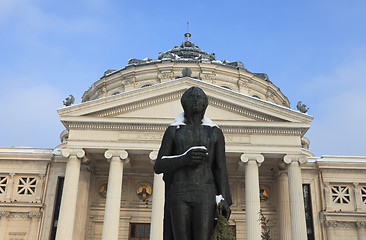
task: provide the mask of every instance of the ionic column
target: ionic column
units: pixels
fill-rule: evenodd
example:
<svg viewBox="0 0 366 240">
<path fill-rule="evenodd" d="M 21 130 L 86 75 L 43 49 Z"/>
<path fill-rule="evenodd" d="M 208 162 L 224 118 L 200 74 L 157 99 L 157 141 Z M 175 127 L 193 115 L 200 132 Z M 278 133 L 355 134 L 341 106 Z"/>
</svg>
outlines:
<svg viewBox="0 0 366 240">
<path fill-rule="evenodd" d="M 286 167 L 284 163 L 280 163 L 277 181 L 278 187 L 278 222 L 280 237 L 281 240 L 291 240 L 291 232 L 290 213 L 289 194 L 288 181 L 288 177 Z"/>
<path fill-rule="evenodd" d="M 290 207 L 291 227 L 291 231 L 292 239 L 301 240 L 307 240 L 306 222 L 305 215 L 304 200 L 303 196 L 302 179 L 301 174 L 300 163 L 305 163 L 307 159 L 302 155 L 286 155 L 284 158 L 284 162 L 288 164 L 288 175 L 289 193 Z"/>
<path fill-rule="evenodd" d="M 59 218 L 58 223 L 56 236 L 56 240 L 71 240 L 73 236 L 74 224 L 76 206 L 77 198 L 78 186 L 80 171 L 80 159 L 85 156 L 85 151 L 81 149 L 62 149 L 62 155 L 69 158 L 66 167 L 64 185 L 62 195 Z"/>
<path fill-rule="evenodd" d="M 78 193 L 76 209 L 76 217 L 74 225 L 75 225 L 74 230 L 73 239 L 78 240 L 78 239 L 83 240 L 85 239 L 86 234 L 87 222 L 88 218 L 89 200 L 89 192 L 91 172 L 90 161 L 84 156 L 80 170 Z"/>
<path fill-rule="evenodd" d="M 356 223 L 357 225 L 358 236 L 358 240 L 366 240 L 366 223 L 365 221 L 361 221 Z"/>
<path fill-rule="evenodd" d="M 246 212 L 246 239 L 255 240 L 261 240 L 261 227 L 259 219 L 260 206 L 259 187 L 259 175 L 258 168 L 264 160 L 263 155 L 259 154 L 242 154 L 240 158 L 243 163 L 245 163 L 245 192 L 246 208 L 245 206 Z"/>
<path fill-rule="evenodd" d="M 6 235 L 7 231 L 6 232 L 7 226 L 8 218 L 10 214 L 10 212 L 8 211 L 0 211 L 0 239 L 6 239 Z"/>
<path fill-rule="evenodd" d="M 39 226 L 38 227 L 39 221 L 40 216 L 41 218 L 41 214 L 38 210 L 38 212 L 30 212 L 28 213 L 28 217 L 29 217 L 31 222 L 30 227 L 28 233 L 28 240 L 37 240 L 37 237 Z"/>
<path fill-rule="evenodd" d="M 127 151 L 123 150 L 107 150 L 105 153 L 105 157 L 109 160 L 110 164 L 107 191 L 105 212 L 104 217 L 102 239 L 105 240 L 118 240 L 119 227 L 120 207 L 121 201 L 122 183 L 123 169 L 123 165 L 121 160 L 128 161 L 128 155 Z"/>
<path fill-rule="evenodd" d="M 163 228 L 164 208 L 165 184 L 163 180 L 163 174 L 158 174 L 154 173 L 153 191 L 152 202 L 151 226 L 150 237 L 151 240 L 159 240 L 163 239 Z M 156 151 L 152 151 L 149 155 L 150 159 L 154 164 L 158 154 Z"/>
</svg>

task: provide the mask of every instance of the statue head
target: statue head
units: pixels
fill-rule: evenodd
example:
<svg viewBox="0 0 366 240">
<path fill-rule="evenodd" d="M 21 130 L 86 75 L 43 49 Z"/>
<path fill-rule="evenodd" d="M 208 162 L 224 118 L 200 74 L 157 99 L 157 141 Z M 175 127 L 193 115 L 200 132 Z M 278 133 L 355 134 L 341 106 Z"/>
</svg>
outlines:
<svg viewBox="0 0 366 240">
<path fill-rule="evenodd" d="M 208 100 L 207 96 L 201 88 L 197 87 L 192 87 L 185 91 L 186 92 L 182 95 L 181 102 L 182 106 L 184 110 L 185 117 L 190 114 L 195 114 L 200 113 L 202 119 L 204 116 L 205 112 L 208 105 Z"/>
</svg>

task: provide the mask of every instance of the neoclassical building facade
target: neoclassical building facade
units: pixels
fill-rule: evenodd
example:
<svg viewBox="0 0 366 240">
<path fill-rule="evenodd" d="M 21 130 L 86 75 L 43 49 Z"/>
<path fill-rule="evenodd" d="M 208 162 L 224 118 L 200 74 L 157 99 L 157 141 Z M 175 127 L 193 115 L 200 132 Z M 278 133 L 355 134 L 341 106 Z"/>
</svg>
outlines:
<svg viewBox="0 0 366 240">
<path fill-rule="evenodd" d="M 161 175 L 154 174 L 153 167 L 164 131 L 183 110 L 180 105 L 180 97 L 188 87 L 197 86 L 203 89 L 209 98 L 209 105 L 206 115 L 221 128 L 225 136 L 227 165 L 233 202 L 230 223 L 238 240 L 260 240 L 262 231 L 268 230 L 272 239 L 287 240 L 317 239 L 322 240 L 366 240 L 366 157 L 313 156 L 309 149 L 310 142 L 305 136 L 314 117 L 289 108 L 290 103 L 280 89 L 271 82 L 266 74 L 249 72 L 241 62 L 218 61 L 214 54 L 202 50 L 191 41 L 190 33 L 186 33 L 182 44 L 160 54 L 157 59 L 131 59 L 123 69 L 109 70 L 84 93 L 81 103 L 57 110 L 65 129 L 60 135 L 61 144 L 52 149 L 12 148 L 0 148 L 0 239 L 79 240 L 83 239 L 126 240 L 147 239 L 162 240 L 164 196 L 164 183 Z M 266 227 L 260 220 L 261 215 L 266 220 Z"/>
</svg>

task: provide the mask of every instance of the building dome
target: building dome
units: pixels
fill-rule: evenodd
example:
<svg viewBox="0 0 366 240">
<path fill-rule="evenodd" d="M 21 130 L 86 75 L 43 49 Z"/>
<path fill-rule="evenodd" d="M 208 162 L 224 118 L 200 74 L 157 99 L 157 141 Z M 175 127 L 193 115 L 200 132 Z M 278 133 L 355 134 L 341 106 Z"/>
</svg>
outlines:
<svg viewBox="0 0 366 240">
<path fill-rule="evenodd" d="M 174 48 L 163 53 L 160 53 L 158 59 L 161 60 L 167 60 L 172 59 L 179 60 L 177 59 L 192 60 L 197 60 L 195 61 L 203 60 L 212 61 L 216 60 L 215 58 L 215 54 L 213 53 L 209 53 L 200 49 L 199 47 L 194 44 L 196 43 L 191 42 L 190 38 L 191 34 L 187 32 L 185 35 L 185 41 L 179 46 L 175 46 Z"/>
<path fill-rule="evenodd" d="M 183 69 L 189 68 L 191 71 L 190 77 L 198 79 L 237 92 L 241 93 L 277 104 L 282 106 L 289 107 L 289 102 L 287 98 L 269 79 L 268 75 L 264 73 L 253 73 L 245 69 L 244 65 L 241 61 L 230 62 L 226 60 L 216 60 L 215 54 L 204 51 L 191 41 L 191 34 L 187 32 L 184 40 L 180 46 L 176 46 L 168 51 L 159 53 L 158 58 L 154 60 L 150 58 L 140 59 L 130 59 L 124 68 L 116 70 L 106 70 L 100 80 L 94 83 L 83 95 L 82 100 L 84 102 L 122 93 L 128 91 L 161 83 L 188 76 L 182 74 Z"/>
</svg>

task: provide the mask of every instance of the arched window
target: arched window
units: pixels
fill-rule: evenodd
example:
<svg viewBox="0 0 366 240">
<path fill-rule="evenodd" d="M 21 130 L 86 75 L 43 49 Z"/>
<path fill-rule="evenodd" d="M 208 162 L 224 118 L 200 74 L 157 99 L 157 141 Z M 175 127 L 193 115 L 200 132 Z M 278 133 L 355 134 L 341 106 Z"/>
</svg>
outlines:
<svg viewBox="0 0 366 240">
<path fill-rule="evenodd" d="M 143 88 L 148 87 L 153 85 L 151 84 L 147 84 L 145 85 L 144 85 L 140 88 Z"/>
<path fill-rule="evenodd" d="M 230 87 L 226 86 L 220 86 L 226 89 L 232 90 Z"/>
</svg>

